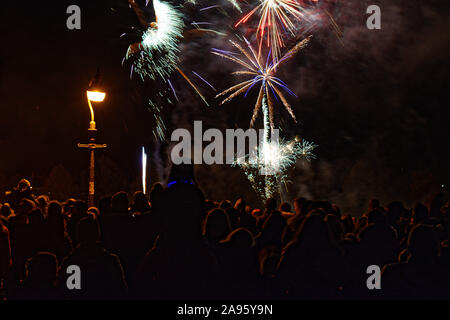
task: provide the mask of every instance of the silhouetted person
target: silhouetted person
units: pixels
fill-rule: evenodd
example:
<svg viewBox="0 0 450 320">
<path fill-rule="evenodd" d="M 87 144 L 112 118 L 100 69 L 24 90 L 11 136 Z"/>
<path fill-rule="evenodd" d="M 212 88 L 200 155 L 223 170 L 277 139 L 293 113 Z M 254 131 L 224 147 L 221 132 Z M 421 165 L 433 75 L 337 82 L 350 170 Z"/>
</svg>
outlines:
<svg viewBox="0 0 450 320">
<path fill-rule="evenodd" d="M 303 204 L 306 200 L 305 198 L 302 197 L 294 199 L 293 203 L 294 209 L 296 215 L 302 215 L 301 209 Z"/>
<path fill-rule="evenodd" d="M 320 214 L 313 211 L 303 222 L 294 240 L 289 243 L 283 250 L 279 265 L 278 274 L 283 291 L 289 298 L 302 299 L 332 299 L 340 296 L 339 288 L 345 282 L 343 258 L 340 251 L 336 245 L 330 238 L 327 227 Z"/>
<path fill-rule="evenodd" d="M 361 230 L 358 235 L 360 242 L 360 254 L 362 267 L 372 265 L 384 266 L 385 264 L 395 262 L 399 252 L 399 245 L 397 233 L 393 227 L 386 223 L 386 217 L 384 212 L 379 209 L 374 209 L 368 213 L 368 226 Z"/>
<path fill-rule="evenodd" d="M 102 239 L 104 242 L 105 248 L 118 255 L 124 269 L 127 282 L 131 283 L 132 279 L 137 267 L 142 260 L 146 253 L 152 246 L 160 230 L 160 216 L 149 210 L 150 208 L 146 199 L 141 196 L 138 195 L 139 210 L 144 211 L 139 214 L 132 214 L 128 207 L 128 197 L 126 193 L 122 191 L 115 194 L 112 198 L 112 205 L 110 214 L 105 214 L 99 219 L 102 230 Z"/>
<path fill-rule="evenodd" d="M 161 183 L 157 183 L 153 184 L 152 188 L 149 194 L 150 205 L 152 206 L 157 205 L 158 200 L 159 201 L 164 190 L 164 189 Z"/>
<path fill-rule="evenodd" d="M 64 292 L 65 297 L 69 299 L 122 299 L 126 297 L 127 287 L 122 267 L 119 258 L 105 249 L 100 242 L 100 231 L 97 221 L 92 217 L 84 217 L 79 221 L 77 231 L 78 245 L 69 256 L 64 259 L 62 263 L 60 285 Z M 79 267 L 81 271 L 81 289 L 69 290 L 66 285 L 68 275 L 66 271 L 69 265 L 75 265 Z"/>
<path fill-rule="evenodd" d="M 26 237 L 27 245 L 29 250 L 28 254 L 27 259 L 35 255 L 39 252 L 48 252 L 52 244 L 52 235 L 47 228 L 45 221 L 44 216 L 40 208 L 36 208 L 29 214 L 28 221 L 28 225 Z"/>
<path fill-rule="evenodd" d="M 254 236 L 257 232 L 256 221 L 256 218 L 252 215 L 250 214 L 248 209 L 246 203 L 244 199 L 241 198 L 236 201 L 234 208 L 238 211 L 239 217 L 239 224 L 240 226 L 248 229 Z"/>
<path fill-rule="evenodd" d="M 327 214 L 324 220 L 326 224 L 333 242 L 337 244 L 340 244 L 344 239 L 344 232 L 343 227 L 340 221 L 337 216 L 332 214 Z"/>
<path fill-rule="evenodd" d="M 347 214 L 341 218 L 341 222 L 344 227 L 344 232 L 346 233 L 350 233 L 354 232 L 355 228 L 354 222 L 353 221 L 352 216 L 351 216 Z"/>
<path fill-rule="evenodd" d="M 259 249 L 271 246 L 273 246 L 279 250 L 281 250 L 282 239 L 282 235 L 283 231 L 286 226 L 286 221 L 280 211 L 274 209 L 267 218 L 262 226 L 262 230 L 260 235 L 258 238 L 258 247 Z"/>
<path fill-rule="evenodd" d="M 132 204 L 130 209 L 133 214 L 142 214 L 149 213 L 149 212 L 151 208 L 149 202 L 145 194 L 141 191 L 138 191 L 133 194 L 133 204 Z"/>
<path fill-rule="evenodd" d="M 18 287 L 11 290 L 9 299 L 26 300 L 53 300 L 61 298 L 60 292 L 57 288 L 56 284 L 57 276 L 57 269 L 58 265 L 56 256 L 47 252 L 39 252 L 26 262 L 26 274 L 25 278 Z"/>
<path fill-rule="evenodd" d="M 66 227 L 66 223 L 63 215 L 62 208 L 61 204 L 56 201 L 52 201 L 48 204 L 47 213 L 47 219 L 45 228 L 49 238 L 49 242 L 47 250 L 52 253 L 55 254 L 58 259 L 58 261 L 62 261 L 63 258 L 69 254 L 72 248 L 72 244 L 67 232 Z"/>
<path fill-rule="evenodd" d="M 99 214 L 102 215 L 110 215 L 111 211 L 111 203 L 112 197 L 105 197 L 101 199 L 100 199 L 98 208 L 99 210 Z"/>
<path fill-rule="evenodd" d="M 11 257 L 11 250 L 9 232 L 8 228 L 7 228 L 0 219 L 0 284 L 2 281 L 6 281 L 8 273 L 11 267 L 12 262 Z"/>
<path fill-rule="evenodd" d="M 305 218 L 309 211 L 309 207 L 312 202 L 303 198 L 295 198 L 294 203 L 295 215 L 287 219 L 287 226 L 283 233 L 282 238 L 283 243 L 286 244 L 292 240 L 293 240 L 294 236 Z"/>
<path fill-rule="evenodd" d="M 341 210 L 339 206 L 335 204 L 332 204 L 333 213 L 340 221 L 341 217 Z"/>
<path fill-rule="evenodd" d="M 439 193 L 432 195 L 429 201 L 429 217 L 432 219 L 440 220 L 441 216 L 441 214 L 440 210 L 444 203 L 444 197 L 443 193 Z"/>
<path fill-rule="evenodd" d="M 36 207 L 35 203 L 28 199 L 22 199 L 18 205 L 14 215 L 11 215 L 8 220 L 8 226 L 10 234 L 11 248 L 13 267 L 11 276 L 13 277 L 16 282 L 23 278 L 25 274 L 25 263 L 35 252 L 29 236 L 30 225 L 28 223 L 28 218 L 31 213 Z"/>
<path fill-rule="evenodd" d="M 224 287 L 221 297 L 231 299 L 247 299 L 260 297 L 261 293 L 261 287 L 259 282 L 258 269 L 258 262 L 255 247 L 255 242 L 253 236 L 250 231 L 244 228 L 238 228 L 228 235 L 226 239 L 221 241 L 220 254 L 220 264 L 223 277 Z"/>
<path fill-rule="evenodd" d="M 413 209 L 412 218 L 412 223 L 413 225 L 422 224 L 429 224 L 428 217 L 428 208 L 424 205 L 420 203 L 416 203 Z"/>
<path fill-rule="evenodd" d="M 394 299 L 450 299 L 450 277 L 449 270 L 438 264 L 438 257 L 440 249 L 436 233 L 431 226 L 421 225 L 417 225 L 411 231 L 408 240 L 408 250 L 410 254 L 409 260 L 405 262 L 390 264 L 385 267 L 382 273 L 382 286 L 387 298 Z"/>
<path fill-rule="evenodd" d="M 42 210 L 41 211 L 45 218 L 47 215 L 47 208 L 48 204 L 50 201 L 49 197 L 46 195 L 39 195 L 35 200 L 36 203 L 38 208 Z"/>
<path fill-rule="evenodd" d="M 283 216 L 287 219 L 291 218 L 291 217 L 295 216 L 295 213 L 292 212 L 292 209 L 290 204 L 286 202 L 281 203 L 281 204 L 279 209 Z"/>
<path fill-rule="evenodd" d="M 22 200 L 22 199 L 26 199 L 34 201 L 35 197 L 32 191 L 31 183 L 26 179 L 21 179 L 18 183 L 17 187 L 13 188 L 13 190 L 9 191 L 8 190 L 5 194 L 7 198 L 7 201 L 11 206 L 15 211 L 17 207 Z"/>
<path fill-rule="evenodd" d="M 71 213 L 70 218 L 67 224 L 67 231 L 70 238 L 74 246 L 78 245 L 76 234 L 76 229 L 79 221 L 83 218 L 87 216 L 88 205 L 85 201 L 81 200 L 77 200 L 73 205 L 71 209 Z"/>
<path fill-rule="evenodd" d="M 386 214 L 386 222 L 396 230 L 398 237 L 400 241 L 407 235 L 408 230 L 405 229 L 406 225 L 402 224 L 402 218 L 406 210 L 405 209 L 400 201 L 393 201 L 388 204 Z"/>
<path fill-rule="evenodd" d="M 270 214 L 274 209 L 275 211 L 277 207 L 277 203 L 276 199 L 272 198 L 268 198 L 265 203 L 265 214 Z"/>
<path fill-rule="evenodd" d="M 367 213 L 375 209 L 381 208 L 380 207 L 380 203 L 378 199 L 372 199 L 369 201 Z"/>
<path fill-rule="evenodd" d="M 272 211 L 276 210 L 277 206 L 277 202 L 276 199 L 272 198 L 268 198 L 265 203 L 263 212 L 262 213 L 262 214 L 257 217 L 257 225 L 260 229 L 261 228 L 265 221 L 269 216 L 272 212 Z"/>
<path fill-rule="evenodd" d="M 70 198 L 66 200 L 63 205 L 63 213 L 66 219 L 69 220 L 72 213 L 72 210 L 77 200 L 73 198 Z"/>
<path fill-rule="evenodd" d="M 161 200 L 153 209 L 163 217 L 163 223 L 161 232 L 155 246 L 148 252 L 138 270 L 134 284 L 135 293 L 139 298 L 162 299 L 213 299 L 217 294 L 217 263 L 211 252 L 204 243 L 202 238 L 201 225 L 204 207 L 204 197 L 202 193 L 194 184 L 192 169 L 173 166 L 169 182 L 169 186 L 162 195 Z"/>
<path fill-rule="evenodd" d="M 6 227 L 8 225 L 8 221 L 9 217 L 13 214 L 13 211 L 10 206 L 9 203 L 4 203 L 4 204 L 0 206 L 0 219 Z"/>
<path fill-rule="evenodd" d="M 229 209 L 233 207 L 231 201 L 227 200 L 224 200 L 220 202 L 219 207 L 220 208 L 224 210 L 225 210 Z"/>
<path fill-rule="evenodd" d="M 215 249 L 221 240 L 225 239 L 231 231 L 231 226 L 228 215 L 223 209 L 212 209 L 207 215 L 203 225 L 203 229 L 202 233 L 206 240 L 209 246 Z"/>
</svg>

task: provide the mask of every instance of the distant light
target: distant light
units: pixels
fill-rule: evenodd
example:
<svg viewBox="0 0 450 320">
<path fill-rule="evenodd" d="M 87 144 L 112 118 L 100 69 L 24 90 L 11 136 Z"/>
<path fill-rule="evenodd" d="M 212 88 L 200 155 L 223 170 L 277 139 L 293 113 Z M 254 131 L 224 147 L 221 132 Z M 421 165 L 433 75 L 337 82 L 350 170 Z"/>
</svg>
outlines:
<svg viewBox="0 0 450 320">
<path fill-rule="evenodd" d="M 87 94 L 88 100 L 98 102 L 102 102 L 104 100 L 106 93 L 97 91 L 87 91 Z"/>
<path fill-rule="evenodd" d="M 142 185 L 143 193 L 146 194 L 146 181 L 147 163 L 147 154 L 145 153 L 145 149 L 146 148 L 142 147 Z"/>
</svg>

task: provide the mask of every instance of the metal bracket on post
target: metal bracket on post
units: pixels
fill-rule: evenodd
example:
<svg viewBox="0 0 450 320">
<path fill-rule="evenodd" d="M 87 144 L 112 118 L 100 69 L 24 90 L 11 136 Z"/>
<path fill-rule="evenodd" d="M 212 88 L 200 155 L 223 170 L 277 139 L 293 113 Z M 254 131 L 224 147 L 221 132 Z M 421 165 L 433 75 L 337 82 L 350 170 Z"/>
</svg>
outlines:
<svg viewBox="0 0 450 320">
<path fill-rule="evenodd" d="M 106 148 L 108 144 L 96 144 L 95 142 L 95 138 L 92 134 L 90 141 L 90 143 L 86 144 L 79 143 L 77 144 L 79 148 L 85 148 L 90 149 L 90 153 L 89 182 L 88 205 L 93 207 L 94 203 L 95 185 L 94 178 L 95 158 L 94 153 L 95 149 L 99 149 Z M 92 132 L 96 129 L 91 130 L 89 131 L 93 134 L 94 132 Z"/>
</svg>

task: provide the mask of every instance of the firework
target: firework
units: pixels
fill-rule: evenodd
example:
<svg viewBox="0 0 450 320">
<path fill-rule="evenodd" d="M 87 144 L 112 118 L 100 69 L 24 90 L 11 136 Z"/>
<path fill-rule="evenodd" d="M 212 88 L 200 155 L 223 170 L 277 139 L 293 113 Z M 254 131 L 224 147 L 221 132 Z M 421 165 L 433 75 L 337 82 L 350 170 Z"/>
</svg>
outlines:
<svg viewBox="0 0 450 320">
<path fill-rule="evenodd" d="M 237 11 L 242 12 L 241 8 L 237 0 L 227 0 Z M 200 9 L 200 11 L 208 10 L 214 8 L 219 8 L 222 6 L 220 5 L 210 5 L 212 6 L 205 7 Z M 197 1 L 195 0 L 190 0 L 186 1 L 188 2 L 195 5 L 197 4 Z"/>
<path fill-rule="evenodd" d="M 261 47 L 264 42 L 267 47 L 271 48 L 273 60 L 275 63 L 280 56 L 281 50 L 285 45 L 283 38 L 284 33 L 288 32 L 294 37 L 296 33 L 296 27 L 295 22 L 306 20 L 307 22 L 308 20 L 305 9 L 295 0 L 259 0 L 260 3 L 235 24 L 235 27 L 244 24 L 256 14 L 260 16 L 256 32 L 259 45 L 259 53 L 261 53 Z"/>
<path fill-rule="evenodd" d="M 248 41 L 244 38 L 248 51 L 232 40 L 232 45 L 237 48 L 243 57 L 235 53 L 217 49 L 213 49 L 212 53 L 230 60 L 245 68 L 232 74 L 250 76 L 250 79 L 237 84 L 219 93 L 216 97 L 228 95 L 220 104 L 223 104 L 242 94 L 246 95 L 255 85 L 259 84 L 259 94 L 254 108 L 250 127 L 254 124 L 260 109 L 263 113 L 264 135 L 263 140 L 257 151 L 255 159 L 248 161 L 238 158 L 235 164 L 243 169 L 254 188 L 261 197 L 268 198 L 274 193 L 277 185 L 285 180 L 285 172 L 301 156 L 308 160 L 314 157 L 312 152 L 317 145 L 303 140 L 299 141 L 282 142 L 270 140 L 270 131 L 274 129 L 273 116 L 274 107 L 273 100 L 278 97 L 292 118 L 296 121 L 293 111 L 283 92 L 296 96 L 279 77 L 275 75 L 278 66 L 292 57 L 308 44 L 311 38 L 311 35 L 298 43 L 275 63 L 270 58 L 270 52 L 265 63 L 255 51 Z"/>
<path fill-rule="evenodd" d="M 260 147 L 256 150 L 256 157 L 251 157 L 248 161 L 245 156 L 244 159 L 237 159 L 233 165 L 242 168 L 251 183 L 253 188 L 261 198 L 266 199 L 273 196 L 276 192 L 279 185 L 286 183 L 288 169 L 296 163 L 297 159 L 301 158 L 310 161 L 316 157 L 313 151 L 317 146 L 316 144 L 302 139 L 296 138 L 290 141 L 272 141 L 268 142 L 264 141 Z"/>
<path fill-rule="evenodd" d="M 179 49 L 178 46 L 183 33 L 184 24 L 182 14 L 171 5 L 157 0 L 153 0 L 153 7 L 156 18 L 154 22 L 148 22 L 143 20 L 141 11 L 137 6 L 134 1 L 130 0 L 133 8 L 138 16 L 141 23 L 145 29 L 142 34 L 142 41 L 130 45 L 125 56 L 126 60 L 132 59 L 132 69 L 131 73 L 136 72 L 143 81 L 147 77 L 153 80 L 157 78 L 167 79 L 177 66 Z"/>
<path fill-rule="evenodd" d="M 134 0 L 129 0 L 130 4 L 136 13 L 140 22 L 144 27 L 141 37 L 141 41 L 130 45 L 125 56 L 124 60 L 131 60 L 132 62 L 130 77 L 132 77 L 133 72 L 138 74 L 144 82 L 146 77 L 152 80 L 160 79 L 169 85 L 173 92 L 175 97 L 177 97 L 169 78 L 175 70 L 182 76 L 201 98 L 207 106 L 208 104 L 205 98 L 194 84 L 178 66 L 179 58 L 179 45 L 182 39 L 187 35 L 189 38 L 196 35 L 202 35 L 212 30 L 198 28 L 193 30 L 184 30 L 183 14 L 173 6 L 159 0 L 153 0 L 153 8 L 156 21 L 148 22 L 142 9 L 136 4 Z"/>
<path fill-rule="evenodd" d="M 147 155 L 143 146 L 142 148 L 142 185 L 143 193 L 146 194 L 146 181 L 147 163 Z"/>
<path fill-rule="evenodd" d="M 296 96 L 286 85 L 282 80 L 275 75 L 277 67 L 282 63 L 293 57 L 294 55 L 307 45 L 312 36 L 301 41 L 290 50 L 280 59 L 274 64 L 270 59 L 270 53 L 265 63 L 245 38 L 244 39 L 249 50 L 246 50 L 234 41 L 230 41 L 233 46 L 238 49 L 245 58 L 241 58 L 233 52 L 225 51 L 217 49 L 213 49 L 212 53 L 230 60 L 245 68 L 246 69 L 233 72 L 233 74 L 250 76 L 250 79 L 235 85 L 218 94 L 215 98 L 225 95 L 230 94 L 220 103 L 223 104 L 242 94 L 246 95 L 255 85 L 260 84 L 259 94 L 254 109 L 252 119 L 250 125 L 252 127 L 257 117 L 259 111 L 262 107 L 264 118 L 264 126 L 266 130 L 269 123 L 271 128 L 274 128 L 273 117 L 273 112 L 274 108 L 273 101 L 277 96 L 280 99 L 292 118 L 296 121 L 294 113 L 283 92 L 284 91 L 293 96 Z"/>
<path fill-rule="evenodd" d="M 162 107 L 160 107 L 161 103 L 164 99 L 165 94 L 161 92 L 160 92 L 156 94 L 156 99 L 160 101 L 160 103 L 156 103 L 151 99 L 148 100 L 148 110 L 152 113 L 154 121 L 154 127 L 152 131 L 155 138 L 157 139 L 159 138 L 163 142 L 166 138 L 165 134 L 166 130 L 166 127 L 164 122 L 163 117 Z M 167 103 L 171 104 L 173 102 L 169 99 L 166 99 Z"/>
<path fill-rule="evenodd" d="M 282 141 L 277 141 L 263 142 L 261 146 L 258 148 L 256 157 L 250 157 L 249 161 L 236 160 L 236 164 L 240 163 L 244 166 L 258 168 L 261 175 L 283 175 L 286 170 L 294 164 L 299 157 L 303 158 L 309 161 L 315 158 L 313 151 L 317 146 L 316 144 L 296 138 L 288 142 Z"/>
<path fill-rule="evenodd" d="M 153 80 L 152 88 L 158 88 L 156 93 L 148 101 L 148 110 L 152 112 L 155 122 L 153 133 L 156 138 L 165 140 L 165 127 L 163 119 L 162 104 L 168 103 L 172 105 L 171 93 L 178 102 L 178 98 L 171 80 L 174 74 L 181 76 L 194 90 L 207 106 L 208 104 L 205 98 L 187 75 L 180 69 L 179 62 L 180 47 L 181 42 L 189 42 L 192 38 L 200 36 L 213 31 L 197 27 L 192 30 L 185 30 L 184 16 L 179 8 L 160 0 L 147 1 L 145 7 L 141 8 L 134 0 L 129 0 L 130 6 L 134 11 L 142 27 L 133 28 L 140 41 L 129 45 L 123 61 L 131 61 L 130 79 L 136 73 L 144 83 L 147 79 Z M 127 35 L 125 32 L 122 36 Z"/>
</svg>

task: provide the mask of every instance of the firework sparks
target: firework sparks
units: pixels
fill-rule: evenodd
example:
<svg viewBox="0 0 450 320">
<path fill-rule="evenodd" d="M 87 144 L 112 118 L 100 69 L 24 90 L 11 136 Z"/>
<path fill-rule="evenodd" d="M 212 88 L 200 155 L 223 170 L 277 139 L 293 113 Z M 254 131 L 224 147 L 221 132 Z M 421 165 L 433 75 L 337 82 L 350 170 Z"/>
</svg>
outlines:
<svg viewBox="0 0 450 320">
<path fill-rule="evenodd" d="M 162 109 L 160 106 L 160 104 L 155 102 L 151 99 L 149 99 L 148 102 L 148 110 L 152 113 L 154 120 L 154 128 L 152 129 L 153 135 L 154 135 L 156 139 L 161 139 L 159 140 L 164 141 L 166 138 L 165 134 L 166 128 L 162 115 Z M 158 100 L 162 99 L 164 94 L 160 92 L 157 97 Z M 167 103 L 171 103 L 170 99 L 168 99 Z"/>
<path fill-rule="evenodd" d="M 227 0 L 227 2 L 231 4 L 234 8 L 236 10 L 239 12 L 242 12 L 241 8 L 237 0 Z M 205 7 L 200 9 L 200 11 L 208 10 L 211 9 L 215 8 L 219 8 L 222 6 L 220 5 L 210 5 L 212 6 Z M 197 5 L 196 0 L 191 0 L 187 1 L 195 5 L 196 3 Z"/>
<path fill-rule="evenodd" d="M 279 77 L 275 75 L 278 66 L 292 57 L 308 44 L 311 38 L 311 35 L 298 43 L 275 63 L 270 58 L 270 52 L 265 64 L 246 39 L 247 50 L 241 47 L 238 43 L 231 41 L 232 45 L 239 50 L 244 57 L 240 58 L 238 54 L 231 52 L 217 49 L 213 49 L 212 53 L 230 60 L 245 68 L 233 74 L 250 76 L 250 79 L 237 84 L 219 93 L 216 97 L 228 95 L 221 103 L 222 104 L 242 94 L 246 95 L 255 85 L 260 84 L 258 97 L 254 108 L 250 127 L 254 124 L 260 109 L 262 110 L 264 127 L 264 138 L 256 153 L 257 157 L 248 161 L 238 158 L 235 164 L 243 169 L 256 192 L 263 198 L 271 197 L 275 192 L 279 184 L 285 181 L 287 169 L 295 163 L 297 159 L 301 156 L 308 160 L 314 158 L 313 151 L 316 145 L 309 142 L 295 140 L 288 142 L 271 141 L 269 132 L 274 130 L 273 115 L 274 106 L 273 104 L 274 98 L 278 97 L 295 122 L 295 115 L 283 92 L 296 96 Z"/>
<path fill-rule="evenodd" d="M 277 190 L 279 185 L 284 184 L 287 178 L 287 172 L 290 167 L 296 163 L 297 159 L 302 158 L 308 161 L 317 158 L 313 152 L 317 144 L 301 139 L 296 138 L 288 142 L 280 141 L 263 142 L 261 146 L 257 149 L 256 157 L 251 157 L 248 161 L 245 156 L 244 159 L 237 159 L 234 165 L 240 167 L 244 171 L 252 186 L 259 196 L 265 199 L 272 197 Z"/>
<path fill-rule="evenodd" d="M 130 4 L 136 13 L 141 23 L 145 28 L 142 34 L 142 41 L 130 45 L 125 56 L 124 60 L 132 60 L 132 64 L 130 78 L 135 71 L 140 77 L 143 82 L 147 77 L 153 80 L 160 79 L 168 83 L 174 93 L 172 84 L 169 82 L 169 78 L 173 71 L 177 71 L 188 83 L 196 92 L 206 105 L 208 104 L 205 98 L 194 84 L 178 66 L 179 56 L 179 46 L 180 42 L 187 34 L 192 38 L 192 33 L 201 34 L 213 31 L 206 29 L 184 30 L 183 14 L 173 6 L 159 0 L 153 0 L 153 8 L 155 13 L 156 21 L 148 23 L 145 19 L 145 16 L 134 0 L 129 0 Z"/>
<path fill-rule="evenodd" d="M 146 29 L 143 33 L 141 42 L 130 45 L 126 54 L 125 59 L 132 59 L 133 65 L 132 64 L 133 71 L 140 75 L 142 81 L 147 77 L 154 80 L 158 77 L 165 79 L 174 71 L 178 61 L 178 55 L 179 51 L 178 46 L 183 32 L 184 24 L 182 14 L 171 5 L 157 0 L 153 0 L 153 6 L 156 18 L 154 22 L 150 22 L 140 21 Z M 141 12 L 133 0 L 132 4 L 138 16 L 142 16 Z"/>
<path fill-rule="evenodd" d="M 235 53 L 217 49 L 213 49 L 212 53 L 230 60 L 245 68 L 245 70 L 240 70 L 232 73 L 238 75 L 244 75 L 251 76 L 252 78 L 231 87 L 218 94 L 217 97 L 229 94 L 220 104 L 223 104 L 242 94 L 247 94 L 256 84 L 260 84 L 260 88 L 256 104 L 255 105 L 250 126 L 253 126 L 261 107 L 264 115 L 264 124 L 269 123 L 271 128 L 274 128 L 273 117 L 274 106 L 272 97 L 279 97 L 291 117 L 296 121 L 294 113 L 283 92 L 284 91 L 294 96 L 295 95 L 286 85 L 281 79 L 275 76 L 276 69 L 282 63 L 293 57 L 294 55 L 307 45 L 312 36 L 301 41 L 279 60 L 275 63 L 270 62 L 270 53 L 265 64 L 262 60 L 256 53 L 248 41 L 244 38 L 249 50 L 246 50 L 234 41 L 230 41 L 234 47 L 238 49 L 246 58 L 241 59 Z"/>
<path fill-rule="evenodd" d="M 146 194 L 146 181 L 147 163 L 147 155 L 143 146 L 142 148 L 142 183 L 143 193 Z"/>
<path fill-rule="evenodd" d="M 188 42 L 191 38 L 200 36 L 211 31 L 206 29 L 202 29 L 197 26 L 200 22 L 196 23 L 196 28 L 192 30 L 185 30 L 184 16 L 179 9 L 180 8 L 160 0 L 146 1 L 145 8 L 141 8 L 134 0 L 129 0 L 130 8 L 133 9 L 142 27 L 132 28 L 137 34 L 142 41 L 130 44 L 122 63 L 126 60 L 131 62 L 130 79 L 135 74 L 139 75 L 140 79 L 144 82 L 149 79 L 157 82 L 156 87 L 159 87 L 159 83 L 171 90 L 160 89 L 158 93 L 148 101 L 148 109 L 153 113 L 155 124 L 153 130 L 153 134 L 160 139 L 165 140 L 165 127 L 162 115 L 162 107 L 161 103 L 166 103 L 173 104 L 169 96 L 171 91 L 174 97 L 178 102 L 178 97 L 171 79 L 173 80 L 173 73 L 180 75 L 194 90 L 207 106 L 209 104 L 196 86 L 191 80 L 181 69 L 179 62 L 180 47 L 181 42 Z M 121 37 L 127 35 L 125 32 Z"/>
<path fill-rule="evenodd" d="M 257 37 L 259 45 L 259 55 L 261 52 L 261 47 L 263 42 L 265 42 L 267 46 L 271 48 L 274 64 L 278 59 L 282 49 L 285 45 L 283 38 L 283 34 L 287 32 L 294 36 L 296 33 L 296 27 L 295 22 L 306 20 L 307 22 L 308 20 L 305 9 L 295 0 L 259 0 L 260 2 L 255 8 L 246 14 L 234 25 L 237 27 L 242 24 L 244 24 L 257 13 L 260 17 L 257 28 Z"/>
</svg>

